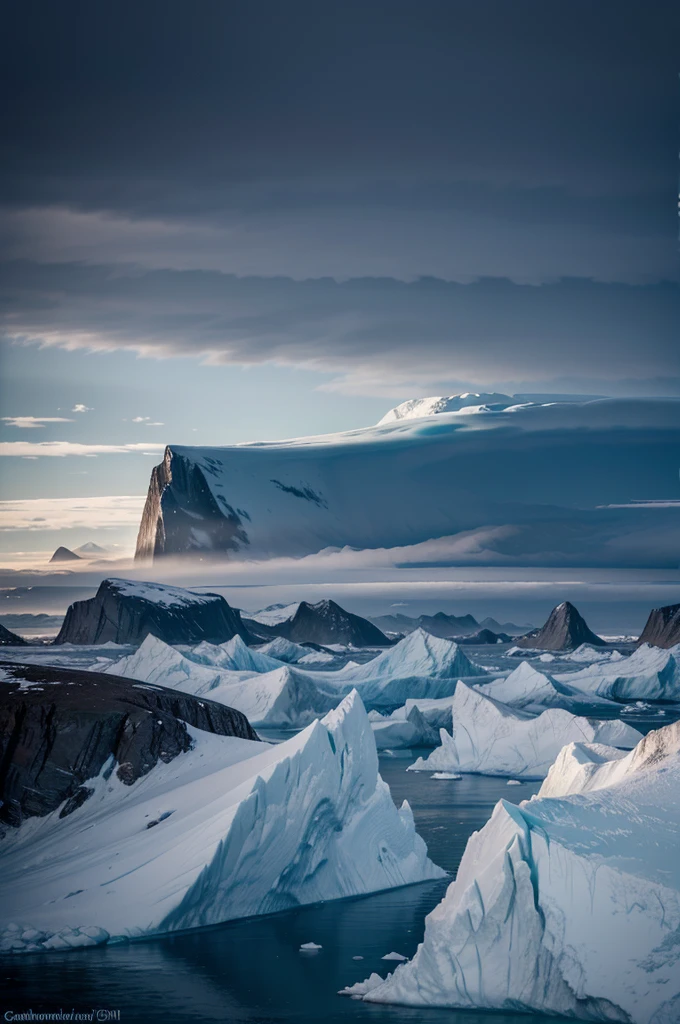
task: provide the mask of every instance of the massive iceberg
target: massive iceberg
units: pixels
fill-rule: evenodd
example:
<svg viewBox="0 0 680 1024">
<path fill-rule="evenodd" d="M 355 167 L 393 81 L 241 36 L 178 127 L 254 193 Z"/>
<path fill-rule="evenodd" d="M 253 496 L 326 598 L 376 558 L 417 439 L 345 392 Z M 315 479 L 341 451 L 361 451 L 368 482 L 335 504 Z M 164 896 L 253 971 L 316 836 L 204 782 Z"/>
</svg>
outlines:
<svg viewBox="0 0 680 1024">
<path fill-rule="evenodd" d="M 459 678 L 486 676 L 488 671 L 471 662 L 455 642 L 434 636 L 419 628 L 409 634 L 395 646 L 383 652 L 375 658 L 361 665 L 350 665 L 334 675 L 336 679 L 357 688 L 365 703 L 375 706 L 403 704 L 409 698 L 439 698 L 451 696 Z"/>
<path fill-rule="evenodd" d="M 451 734 L 444 729 L 440 731 L 441 744 L 425 759 L 419 758 L 409 770 L 463 772 L 540 779 L 545 777 L 551 765 L 564 745 L 572 741 L 592 742 L 630 748 L 641 739 L 641 733 L 619 720 L 601 721 L 575 716 L 563 709 L 549 709 L 536 717 L 514 709 L 482 694 L 476 689 L 459 681 L 451 705 Z"/>
<path fill-rule="evenodd" d="M 680 1018 L 680 860 L 677 855 L 680 820 L 680 728 L 677 724 L 648 735 L 629 756 L 599 765 L 597 786 L 567 787 L 575 795 L 533 799 L 519 807 L 501 800 L 487 825 L 469 839 L 457 876 L 443 900 L 427 918 L 424 939 L 414 957 L 383 981 L 376 975 L 343 991 L 371 1002 L 516 1011 L 537 1011 L 590 1021 L 636 1024 L 675 1024 Z"/>
<path fill-rule="evenodd" d="M 153 472 L 137 540 L 138 559 L 190 554 L 218 558 L 299 557 L 328 548 L 394 548 L 456 537 L 449 550 L 464 563 L 539 565 L 612 565 L 624 558 L 627 566 L 675 567 L 668 545 L 650 545 L 650 532 L 675 529 L 675 509 L 610 506 L 629 502 L 631 478 L 646 492 L 662 491 L 675 468 L 679 434 L 677 402 L 609 399 L 567 403 L 514 403 L 493 396 L 464 396 L 474 402 L 475 416 L 451 409 L 423 418 L 399 418 L 373 427 L 331 435 L 220 447 L 168 446 L 163 461 Z M 521 495 L 516 488 L 517 473 L 528 465 L 532 471 L 522 473 Z"/>
<path fill-rule="evenodd" d="M 192 731 L 193 747 L 127 786 L 110 765 L 88 784 L 94 790 L 86 802 L 65 818 L 58 811 L 29 820 L 2 840 L 0 947 L 16 951 L 66 948 L 124 937 L 141 937 L 287 909 L 299 905 L 362 894 L 444 876 L 444 872 L 429 860 L 424 841 L 417 835 L 408 803 L 398 810 L 378 772 L 378 760 L 367 716 L 358 694 L 352 693 L 332 712 L 283 744 L 273 745 Z"/>
</svg>

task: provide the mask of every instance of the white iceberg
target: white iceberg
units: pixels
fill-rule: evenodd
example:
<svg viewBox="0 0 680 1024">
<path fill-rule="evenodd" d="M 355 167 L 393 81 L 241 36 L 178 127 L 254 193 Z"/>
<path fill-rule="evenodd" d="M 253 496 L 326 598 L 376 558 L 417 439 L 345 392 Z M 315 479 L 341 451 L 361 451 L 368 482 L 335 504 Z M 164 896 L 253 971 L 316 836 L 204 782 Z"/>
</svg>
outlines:
<svg viewBox="0 0 680 1024">
<path fill-rule="evenodd" d="M 587 1021 L 626 1022 L 630 1024 L 674 1024 L 680 1017 L 680 860 L 677 853 L 680 824 L 680 730 L 676 724 L 646 737 L 633 753 L 597 770 L 610 775 L 606 784 L 568 797 L 535 799 L 519 807 L 501 800 L 485 827 L 469 839 L 456 879 L 442 901 L 426 919 L 425 937 L 413 959 L 380 983 L 374 976 L 347 989 L 344 993 L 376 1003 L 541 1012 Z"/>
<path fill-rule="evenodd" d="M 273 660 L 275 671 L 261 672 L 237 672 L 196 663 L 175 649 L 152 637 L 147 637 L 138 650 L 107 668 L 105 672 L 181 690 L 198 696 L 205 696 L 244 713 L 252 725 L 292 729 L 301 728 L 325 714 L 340 701 L 342 695 L 335 691 L 327 692 L 316 685 L 312 678 L 303 672 Z M 233 651 L 227 653 L 230 658 Z"/>
<path fill-rule="evenodd" d="M 512 707 L 539 711 L 549 707 L 557 707 L 573 712 L 586 708 L 591 709 L 597 705 L 615 707 L 616 703 L 591 693 L 584 693 L 576 688 L 539 671 L 526 661 L 522 661 L 506 678 L 477 686 L 480 692 Z"/>
<path fill-rule="evenodd" d="M 419 628 L 409 634 L 395 646 L 384 651 L 374 659 L 361 665 L 350 664 L 333 676 L 357 689 L 367 704 L 380 706 L 402 704 L 409 698 L 442 698 L 451 696 L 460 677 L 474 677 L 486 675 L 487 671 L 471 662 L 456 642 L 434 636 Z"/>
<path fill-rule="evenodd" d="M 589 792 L 624 782 L 627 777 L 643 771 L 660 769 L 663 762 L 669 762 L 680 756 L 680 720 L 664 728 L 650 732 L 633 750 L 628 753 L 606 745 L 573 743 L 564 747 L 550 770 L 536 798 L 559 797 Z"/>
<path fill-rule="evenodd" d="M 536 717 L 510 707 L 482 694 L 475 688 L 459 681 L 451 707 L 452 731 L 440 730 L 441 744 L 425 759 L 419 758 L 408 770 L 463 772 L 537 779 L 545 778 L 551 765 L 565 744 L 573 741 L 596 742 L 631 748 L 642 738 L 639 732 L 620 720 L 601 721 L 575 716 L 562 709 L 549 709 Z"/>
<path fill-rule="evenodd" d="M 378 771 L 377 755 L 366 713 L 358 694 L 352 693 L 333 711 L 285 743 L 270 745 L 191 730 L 194 748 L 166 763 L 161 762 L 129 787 L 107 771 L 89 782 L 94 791 L 83 805 L 62 819 L 58 810 L 42 818 L 33 817 L 3 839 L 0 881 L 0 941 L 48 948 L 53 936 L 96 937 L 142 937 L 287 909 L 300 905 L 362 894 L 444 876 L 444 872 L 429 860 L 425 844 L 416 832 L 411 811 L 406 801 L 398 811 Z"/>
<path fill-rule="evenodd" d="M 188 658 L 196 662 L 210 665 L 230 671 L 243 672 L 266 672 L 279 668 L 286 659 L 278 659 L 274 656 L 270 656 L 262 650 L 254 650 L 248 647 L 240 636 L 236 635 L 227 642 L 217 645 L 204 641 L 193 647 L 181 648 Z"/>
<path fill-rule="evenodd" d="M 317 652 L 280 636 L 278 636 L 258 648 L 258 653 L 285 663 L 292 664 L 296 663 L 311 653 L 315 654 L 324 652 Z"/>
<path fill-rule="evenodd" d="M 663 700 L 680 701 L 680 644 L 668 649 L 656 648 L 644 643 L 630 657 L 617 659 L 612 657 L 608 662 L 595 664 L 574 673 L 556 675 L 557 679 L 588 693 L 619 700 Z"/>
<path fill-rule="evenodd" d="M 369 716 L 377 749 L 380 750 L 419 747 L 434 747 L 438 741 L 438 732 L 432 728 L 419 710 L 417 706 L 413 706 L 406 717 L 397 719 L 393 716 L 385 717 L 376 712 L 372 712 Z"/>
</svg>

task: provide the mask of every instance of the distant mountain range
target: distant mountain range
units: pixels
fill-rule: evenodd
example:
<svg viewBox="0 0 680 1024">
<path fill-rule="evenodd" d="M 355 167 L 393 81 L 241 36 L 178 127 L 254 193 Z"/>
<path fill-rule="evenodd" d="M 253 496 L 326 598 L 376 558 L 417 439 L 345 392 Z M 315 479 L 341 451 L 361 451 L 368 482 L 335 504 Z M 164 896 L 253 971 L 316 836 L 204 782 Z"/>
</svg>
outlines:
<svg viewBox="0 0 680 1024">
<path fill-rule="evenodd" d="M 370 617 L 370 621 L 386 633 L 401 634 L 409 633 L 416 629 L 421 628 L 433 635 L 445 638 L 469 636 L 477 633 L 482 630 L 488 630 L 496 634 L 522 635 L 532 629 L 531 624 L 518 625 L 511 622 L 501 623 L 489 616 L 479 622 L 470 614 L 459 616 L 439 612 L 433 615 L 421 615 L 416 618 L 399 613 L 396 614 Z"/>
</svg>

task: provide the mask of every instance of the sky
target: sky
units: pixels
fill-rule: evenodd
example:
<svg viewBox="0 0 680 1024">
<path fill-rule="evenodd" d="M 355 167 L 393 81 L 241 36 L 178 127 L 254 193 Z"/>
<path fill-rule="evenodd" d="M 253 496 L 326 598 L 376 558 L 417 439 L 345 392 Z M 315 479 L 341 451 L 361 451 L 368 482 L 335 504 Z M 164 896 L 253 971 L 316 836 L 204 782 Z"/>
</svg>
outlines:
<svg viewBox="0 0 680 1024">
<path fill-rule="evenodd" d="M 343 4 L 269 0 L 91 4 L 26 0 L 5 13 L 2 67 L 4 156 L 0 166 L 0 485 L 0 547 L 13 552 L 51 547 L 66 512 L 83 514 L 73 544 L 105 528 L 115 551 L 130 545 L 152 468 L 166 444 L 225 444 L 343 430 L 377 422 L 388 408 L 409 397 L 472 390 L 642 396 L 680 396 L 680 285 L 677 232 L 680 10 L 676 3 L 575 0 L 347 0 Z"/>
</svg>

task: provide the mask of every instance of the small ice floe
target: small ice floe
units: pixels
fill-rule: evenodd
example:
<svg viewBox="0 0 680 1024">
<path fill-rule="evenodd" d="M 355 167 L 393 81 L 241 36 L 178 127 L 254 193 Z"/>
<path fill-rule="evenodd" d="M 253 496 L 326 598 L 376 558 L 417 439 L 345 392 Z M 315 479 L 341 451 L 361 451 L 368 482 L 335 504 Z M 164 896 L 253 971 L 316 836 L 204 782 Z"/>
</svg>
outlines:
<svg viewBox="0 0 680 1024">
<path fill-rule="evenodd" d="M 356 961 L 360 961 L 364 959 L 364 957 L 360 955 L 357 955 L 352 957 L 352 959 Z"/>
<path fill-rule="evenodd" d="M 397 961 L 405 961 L 409 958 L 396 952 L 392 951 L 381 958 L 382 960 Z"/>
<path fill-rule="evenodd" d="M 462 775 L 460 774 L 448 772 L 436 772 L 431 775 L 431 779 L 448 780 L 462 780 Z"/>
<path fill-rule="evenodd" d="M 522 784 L 521 780 L 514 779 L 510 779 L 507 781 L 507 785 L 520 785 Z"/>
<path fill-rule="evenodd" d="M 312 942 L 302 943 L 299 950 L 302 953 L 310 954 L 314 954 L 323 948 L 322 945 Z"/>
</svg>

